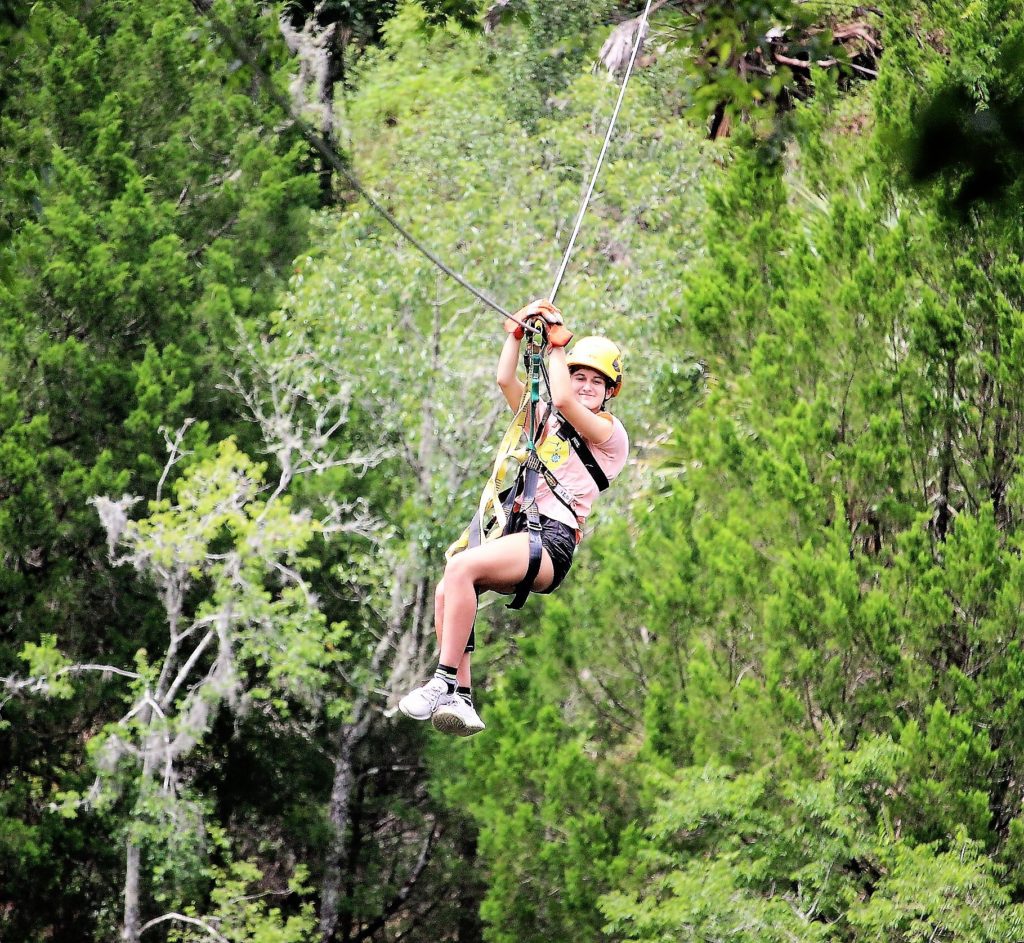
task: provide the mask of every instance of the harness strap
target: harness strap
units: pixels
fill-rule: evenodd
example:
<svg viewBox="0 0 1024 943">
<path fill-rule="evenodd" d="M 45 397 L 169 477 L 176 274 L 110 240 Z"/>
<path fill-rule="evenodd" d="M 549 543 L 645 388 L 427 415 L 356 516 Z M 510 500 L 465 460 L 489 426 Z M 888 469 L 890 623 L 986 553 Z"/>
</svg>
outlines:
<svg viewBox="0 0 1024 943">
<path fill-rule="evenodd" d="M 555 434 L 569 443 L 597 485 L 600 493 L 604 491 L 611 485 L 603 470 L 597 462 L 585 440 L 582 436 L 562 414 L 551 406 L 549 414 L 558 420 L 560 425 Z M 542 374 L 546 385 L 550 390 L 550 385 L 546 366 L 542 366 Z"/>
<path fill-rule="evenodd" d="M 552 493 L 578 520 L 578 516 L 574 506 L 575 498 L 573 494 L 559 482 L 553 471 L 540 459 L 540 467 L 539 471 Z"/>
<path fill-rule="evenodd" d="M 525 603 L 538 573 L 542 559 L 543 547 L 541 536 L 541 522 L 535 499 L 539 460 L 534 461 L 536 453 L 532 453 L 525 470 L 522 493 L 519 498 L 527 521 L 527 530 L 529 537 L 529 554 L 527 570 L 523 578 L 515 588 L 514 599 L 506 606 L 510 609 L 521 609 Z"/>
<path fill-rule="evenodd" d="M 596 483 L 600 493 L 609 487 L 610 483 L 606 475 L 597 462 L 585 440 L 575 428 L 559 413 L 555 413 L 561 424 L 557 434 L 568 442 Z"/>
</svg>

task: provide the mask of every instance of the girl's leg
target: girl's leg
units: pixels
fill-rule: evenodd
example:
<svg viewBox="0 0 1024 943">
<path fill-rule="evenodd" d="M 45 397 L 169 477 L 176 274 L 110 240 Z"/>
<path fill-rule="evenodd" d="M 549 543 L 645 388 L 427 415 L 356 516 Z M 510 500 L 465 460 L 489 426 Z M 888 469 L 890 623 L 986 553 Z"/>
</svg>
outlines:
<svg viewBox="0 0 1024 943">
<path fill-rule="evenodd" d="M 529 536 L 526 532 L 507 535 L 483 546 L 466 550 L 453 557 L 447 565 L 443 582 L 443 600 L 440 627 L 440 664 L 461 666 L 465 648 L 477 611 L 477 590 L 491 590 L 503 593 L 511 593 L 527 573 L 529 558 Z M 532 588 L 536 590 L 546 589 L 553 581 L 554 571 L 550 556 L 543 550 L 540 567 Z"/>
<path fill-rule="evenodd" d="M 469 661 L 465 649 L 476 615 L 479 591 L 491 590 L 509 594 L 525 576 L 529 565 L 529 536 L 524 532 L 502 537 L 487 545 L 463 551 L 448 562 L 442 583 L 435 594 L 435 615 L 440 644 L 439 667 L 433 678 L 400 699 L 398 707 L 406 715 L 418 720 L 425 720 L 435 716 L 448 722 L 451 718 L 441 716 L 451 707 L 440 703 L 465 679 L 465 686 L 469 687 Z M 461 735 L 470 735 L 483 729 L 483 724 L 470 708 L 472 716 L 455 718 L 460 722 L 453 727 L 437 723 L 438 729 Z M 542 551 L 540 567 L 531 587 L 536 590 L 548 589 L 553 580 L 554 569 L 548 551 Z"/>
<path fill-rule="evenodd" d="M 439 652 L 441 647 L 444 609 L 445 582 L 442 578 L 435 592 L 435 631 L 437 636 Z M 471 687 L 471 662 L 470 653 L 465 652 L 457 667 L 457 680 L 459 685 L 467 688 Z"/>
</svg>

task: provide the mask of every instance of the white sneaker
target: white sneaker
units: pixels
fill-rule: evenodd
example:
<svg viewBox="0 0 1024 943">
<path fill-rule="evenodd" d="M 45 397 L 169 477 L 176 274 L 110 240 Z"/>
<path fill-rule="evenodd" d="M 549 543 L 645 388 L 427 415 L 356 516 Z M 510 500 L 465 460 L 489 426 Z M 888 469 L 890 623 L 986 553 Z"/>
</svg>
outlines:
<svg viewBox="0 0 1024 943">
<path fill-rule="evenodd" d="M 444 681 L 438 678 L 432 678 L 427 683 L 404 696 L 399 702 L 398 706 L 402 713 L 416 720 L 426 720 L 430 718 L 444 698 L 449 695 L 448 686 Z"/>
<path fill-rule="evenodd" d="M 448 734 L 465 737 L 474 735 L 485 729 L 485 724 L 471 705 L 458 695 L 453 695 L 442 701 L 431 716 L 433 725 L 438 731 Z"/>
</svg>

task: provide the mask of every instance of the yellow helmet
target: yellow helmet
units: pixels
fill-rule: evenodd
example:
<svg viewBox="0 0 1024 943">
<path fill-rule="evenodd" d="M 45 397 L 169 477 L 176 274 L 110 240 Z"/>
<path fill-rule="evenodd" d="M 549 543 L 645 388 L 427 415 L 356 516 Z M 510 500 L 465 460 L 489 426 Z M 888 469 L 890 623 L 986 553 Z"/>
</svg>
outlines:
<svg viewBox="0 0 1024 943">
<path fill-rule="evenodd" d="M 566 362 L 571 371 L 573 367 L 589 367 L 603 374 L 609 381 L 609 397 L 616 397 L 621 390 L 623 381 L 622 354 L 618 347 L 606 338 L 598 336 L 586 336 L 577 341 L 566 358 Z"/>
</svg>

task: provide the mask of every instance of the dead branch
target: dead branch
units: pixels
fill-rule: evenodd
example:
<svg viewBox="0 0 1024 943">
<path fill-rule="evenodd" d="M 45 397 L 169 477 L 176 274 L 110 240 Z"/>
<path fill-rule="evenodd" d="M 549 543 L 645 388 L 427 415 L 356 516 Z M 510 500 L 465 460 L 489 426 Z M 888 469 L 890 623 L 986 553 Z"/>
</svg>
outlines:
<svg viewBox="0 0 1024 943">
<path fill-rule="evenodd" d="M 208 923 L 200 919 L 174 912 L 162 915 L 148 921 L 140 927 L 138 932 L 140 936 L 149 929 L 160 924 L 171 920 L 185 923 L 199 927 L 220 943 L 230 943 L 230 941 L 219 933 Z"/>
</svg>

